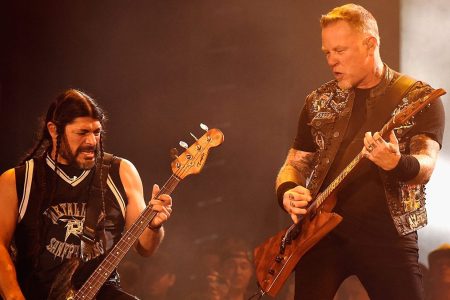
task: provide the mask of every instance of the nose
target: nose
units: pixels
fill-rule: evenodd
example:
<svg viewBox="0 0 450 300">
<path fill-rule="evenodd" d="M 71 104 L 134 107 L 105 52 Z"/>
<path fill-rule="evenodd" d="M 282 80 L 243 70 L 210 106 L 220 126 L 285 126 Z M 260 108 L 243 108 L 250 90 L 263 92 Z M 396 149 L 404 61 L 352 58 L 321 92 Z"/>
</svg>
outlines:
<svg viewBox="0 0 450 300">
<path fill-rule="evenodd" d="M 335 54 L 331 53 L 329 53 L 326 58 L 327 58 L 327 62 L 330 67 L 334 67 L 338 62 L 337 58 L 336 58 Z"/>
<path fill-rule="evenodd" d="M 97 142 L 97 139 L 95 134 L 94 133 L 90 133 L 86 135 L 85 143 L 89 145 L 93 145 L 95 146 Z"/>
</svg>

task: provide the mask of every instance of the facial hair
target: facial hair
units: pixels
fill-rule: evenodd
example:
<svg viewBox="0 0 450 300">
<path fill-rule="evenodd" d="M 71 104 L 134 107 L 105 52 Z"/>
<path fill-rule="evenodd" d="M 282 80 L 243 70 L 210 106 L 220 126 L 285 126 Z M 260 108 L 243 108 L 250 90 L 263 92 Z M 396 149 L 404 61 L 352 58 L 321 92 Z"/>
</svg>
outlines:
<svg viewBox="0 0 450 300">
<path fill-rule="evenodd" d="M 97 147 L 91 146 L 81 146 L 76 149 L 74 154 L 71 150 L 66 136 L 64 134 L 61 141 L 61 145 L 59 155 L 67 161 L 69 165 L 74 165 L 80 169 L 87 170 L 92 169 L 95 165 L 96 159 L 93 160 L 92 161 L 88 160 L 78 161 L 77 158 L 83 151 L 94 151 L 96 158 L 98 157 L 98 151 Z"/>
<path fill-rule="evenodd" d="M 344 91 L 352 88 L 353 87 L 351 83 L 347 80 L 343 79 L 345 80 L 338 81 L 338 83 L 337 83 L 340 89 Z"/>
</svg>

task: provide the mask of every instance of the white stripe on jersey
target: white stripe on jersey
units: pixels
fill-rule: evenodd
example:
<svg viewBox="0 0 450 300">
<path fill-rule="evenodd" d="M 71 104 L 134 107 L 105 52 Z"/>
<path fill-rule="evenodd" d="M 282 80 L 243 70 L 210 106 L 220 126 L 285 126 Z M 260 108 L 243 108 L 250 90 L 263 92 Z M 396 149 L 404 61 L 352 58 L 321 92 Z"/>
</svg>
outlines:
<svg viewBox="0 0 450 300">
<path fill-rule="evenodd" d="M 114 195 L 119 205 L 122 212 L 123 217 L 125 220 L 125 215 L 126 209 L 125 202 L 120 192 L 114 183 L 110 175 L 108 175 L 107 184 Z"/>
<path fill-rule="evenodd" d="M 20 222 L 25 214 L 28 204 L 32 182 L 33 177 L 34 165 L 34 161 L 35 160 L 31 159 L 25 163 L 26 168 L 25 169 L 25 175 L 22 199 L 19 209 L 19 213 L 18 222 Z"/>
<path fill-rule="evenodd" d="M 58 166 L 56 172 L 60 177 L 60 178 L 67 182 L 69 184 L 74 187 L 83 181 L 84 178 L 88 176 L 91 170 L 84 170 L 80 176 L 71 178 L 61 169 Z M 55 168 L 55 162 L 47 155 L 46 161 L 48 166 L 52 169 L 54 170 Z"/>
</svg>

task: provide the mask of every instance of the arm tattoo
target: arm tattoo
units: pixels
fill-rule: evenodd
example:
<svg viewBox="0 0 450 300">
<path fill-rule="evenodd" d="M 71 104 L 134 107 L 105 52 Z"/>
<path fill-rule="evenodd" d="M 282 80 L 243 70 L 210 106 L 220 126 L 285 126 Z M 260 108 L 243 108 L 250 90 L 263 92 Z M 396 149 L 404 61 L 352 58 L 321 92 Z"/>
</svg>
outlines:
<svg viewBox="0 0 450 300">
<path fill-rule="evenodd" d="M 292 166 L 299 172 L 306 175 L 305 177 L 308 177 L 312 171 L 313 167 L 314 157 L 315 159 L 315 153 L 299 151 L 300 150 L 290 149 L 286 160 L 285 165 L 290 165 Z"/>
<path fill-rule="evenodd" d="M 315 153 L 301 151 L 293 149 L 290 149 L 287 156 L 286 160 L 279 173 L 277 179 L 277 183 L 281 184 L 282 182 L 289 181 L 293 181 L 296 183 L 305 186 L 306 180 L 310 175 L 314 167 Z"/>
<path fill-rule="evenodd" d="M 435 157 L 436 157 L 439 150 L 439 144 L 435 141 L 426 135 L 425 134 L 421 134 L 419 135 L 413 136 L 410 141 L 410 154 L 415 155 L 426 155 L 430 157 L 430 158 Z"/>
<path fill-rule="evenodd" d="M 418 175 L 412 181 L 419 184 L 425 183 L 429 180 L 434 169 L 440 147 L 438 143 L 425 134 L 419 134 L 411 138 L 409 147 L 410 149 L 410 154 L 416 157 L 420 164 L 420 170 Z"/>
</svg>

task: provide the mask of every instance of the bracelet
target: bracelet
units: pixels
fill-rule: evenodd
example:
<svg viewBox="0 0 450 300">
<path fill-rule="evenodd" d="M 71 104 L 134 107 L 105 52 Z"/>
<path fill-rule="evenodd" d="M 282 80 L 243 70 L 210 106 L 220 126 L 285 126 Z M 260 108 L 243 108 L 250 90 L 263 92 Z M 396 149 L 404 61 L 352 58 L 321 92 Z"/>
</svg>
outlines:
<svg viewBox="0 0 450 300">
<path fill-rule="evenodd" d="M 161 224 L 155 227 L 151 226 L 150 222 L 149 225 L 147 227 L 154 232 L 159 232 L 163 225 Z"/>
<path fill-rule="evenodd" d="M 388 174 L 394 176 L 398 179 L 402 181 L 408 181 L 416 177 L 420 170 L 420 164 L 416 157 L 409 155 L 402 154 L 398 163 L 396 167 L 391 170 L 387 171 Z"/>
</svg>

